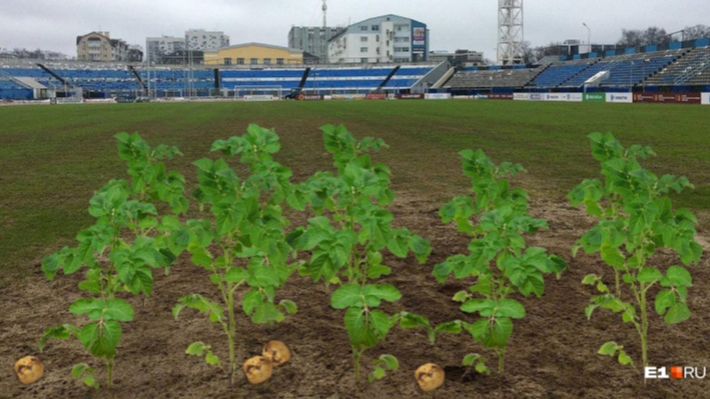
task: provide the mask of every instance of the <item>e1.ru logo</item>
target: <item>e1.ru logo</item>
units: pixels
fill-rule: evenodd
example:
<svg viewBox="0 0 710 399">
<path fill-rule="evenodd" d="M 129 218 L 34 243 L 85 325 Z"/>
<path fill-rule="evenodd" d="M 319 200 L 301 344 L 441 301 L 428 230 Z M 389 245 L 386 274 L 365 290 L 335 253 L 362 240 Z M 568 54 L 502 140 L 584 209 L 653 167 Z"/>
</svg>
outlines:
<svg viewBox="0 0 710 399">
<path fill-rule="evenodd" d="M 645 367 L 644 372 L 644 379 L 704 379 L 706 375 L 706 368 L 672 366 L 674 367 L 670 367 L 670 375 L 667 367 Z M 702 369 L 702 375 L 699 374 Z"/>
</svg>

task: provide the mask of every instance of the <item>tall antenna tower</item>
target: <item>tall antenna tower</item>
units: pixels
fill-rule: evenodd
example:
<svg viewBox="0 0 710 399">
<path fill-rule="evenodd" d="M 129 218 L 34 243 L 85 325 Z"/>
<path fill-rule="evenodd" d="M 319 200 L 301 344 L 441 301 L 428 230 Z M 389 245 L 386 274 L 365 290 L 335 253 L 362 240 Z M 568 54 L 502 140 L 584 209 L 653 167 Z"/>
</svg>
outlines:
<svg viewBox="0 0 710 399">
<path fill-rule="evenodd" d="M 506 65 L 519 64 L 523 62 L 523 58 L 521 52 L 521 47 L 524 39 L 523 0 L 499 0 L 498 44 L 497 51 L 497 65 Z"/>
<path fill-rule="evenodd" d="M 326 28 L 327 26 L 327 0 L 322 0 L 323 2 L 322 8 L 323 14 L 323 28 Z"/>
</svg>

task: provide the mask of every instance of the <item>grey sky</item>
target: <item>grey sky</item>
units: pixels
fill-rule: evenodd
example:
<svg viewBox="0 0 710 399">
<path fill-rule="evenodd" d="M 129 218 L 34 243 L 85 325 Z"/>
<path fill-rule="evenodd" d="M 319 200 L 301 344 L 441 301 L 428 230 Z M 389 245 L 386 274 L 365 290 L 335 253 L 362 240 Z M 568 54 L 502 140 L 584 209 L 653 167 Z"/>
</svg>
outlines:
<svg viewBox="0 0 710 399">
<path fill-rule="evenodd" d="M 322 25 L 321 0 L 4 0 L 0 0 L 0 48 L 38 48 L 59 51 L 74 57 L 76 36 L 99 30 L 109 31 L 112 37 L 145 47 L 145 38 L 164 35 L 181 37 L 187 29 L 198 28 L 223 31 L 230 36 L 231 45 L 254 41 L 283 46 L 287 45 L 287 34 L 292 25 Z M 526 0 L 525 5 L 525 39 L 535 46 L 572 39 L 586 40 L 588 31 L 581 23 L 586 22 L 591 29 L 592 43 L 614 43 L 620 38 L 622 29 L 644 29 L 650 26 L 658 26 L 670 32 L 698 24 L 710 25 L 710 0 Z M 464 48 L 483 52 L 487 58 L 494 58 L 497 41 L 497 0 L 328 0 L 328 25 L 344 26 L 368 18 L 391 13 L 415 19 L 427 24 L 431 34 L 430 50 L 452 50 Z"/>
</svg>

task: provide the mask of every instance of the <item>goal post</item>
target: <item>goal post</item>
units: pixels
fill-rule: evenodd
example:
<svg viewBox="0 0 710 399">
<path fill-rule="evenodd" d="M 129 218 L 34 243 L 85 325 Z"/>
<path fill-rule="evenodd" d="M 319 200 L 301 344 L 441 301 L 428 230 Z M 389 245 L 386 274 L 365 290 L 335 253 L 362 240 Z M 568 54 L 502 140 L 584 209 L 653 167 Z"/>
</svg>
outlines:
<svg viewBox="0 0 710 399">
<path fill-rule="evenodd" d="M 261 86 L 235 86 L 234 91 L 235 99 L 239 100 L 254 101 L 273 101 L 283 99 L 283 87 L 279 85 L 267 86 L 263 85 Z"/>
</svg>

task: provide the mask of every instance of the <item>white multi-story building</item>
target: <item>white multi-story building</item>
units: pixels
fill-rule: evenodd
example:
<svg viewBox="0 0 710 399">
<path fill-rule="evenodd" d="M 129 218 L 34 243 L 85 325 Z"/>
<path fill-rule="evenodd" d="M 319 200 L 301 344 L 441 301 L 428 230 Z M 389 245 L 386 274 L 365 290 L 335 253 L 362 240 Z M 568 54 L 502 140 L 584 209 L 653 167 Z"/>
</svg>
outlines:
<svg viewBox="0 0 710 399">
<path fill-rule="evenodd" d="M 160 62 L 163 56 L 174 53 L 174 52 L 186 49 L 185 41 L 185 37 L 177 37 L 164 36 L 160 37 L 146 38 L 146 58 L 151 62 Z"/>
<path fill-rule="evenodd" d="M 429 32 L 426 24 L 412 19 L 390 14 L 365 20 L 351 25 L 330 40 L 328 46 L 328 58 L 331 63 L 401 63 L 427 61 L 427 56 L 429 52 Z"/>
<path fill-rule="evenodd" d="M 188 50 L 215 51 L 224 47 L 229 47 L 229 36 L 220 31 L 207 31 L 203 29 L 191 29 L 185 32 L 185 40 Z"/>
</svg>

